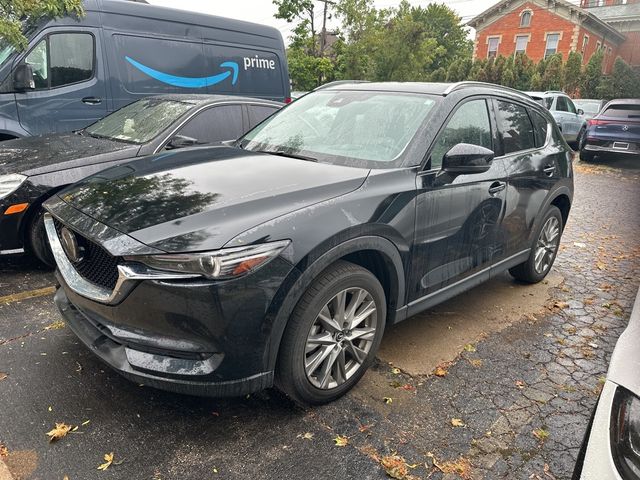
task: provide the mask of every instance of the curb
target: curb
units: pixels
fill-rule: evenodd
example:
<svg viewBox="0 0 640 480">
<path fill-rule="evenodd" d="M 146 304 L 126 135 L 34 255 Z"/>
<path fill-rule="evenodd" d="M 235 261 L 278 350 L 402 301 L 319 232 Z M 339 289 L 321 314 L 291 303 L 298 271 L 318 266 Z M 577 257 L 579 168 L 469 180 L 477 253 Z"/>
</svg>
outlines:
<svg viewBox="0 0 640 480">
<path fill-rule="evenodd" d="M 1 457 L 0 460 L 0 480 L 13 480 L 13 476 L 6 465 L 2 459 Z"/>
</svg>

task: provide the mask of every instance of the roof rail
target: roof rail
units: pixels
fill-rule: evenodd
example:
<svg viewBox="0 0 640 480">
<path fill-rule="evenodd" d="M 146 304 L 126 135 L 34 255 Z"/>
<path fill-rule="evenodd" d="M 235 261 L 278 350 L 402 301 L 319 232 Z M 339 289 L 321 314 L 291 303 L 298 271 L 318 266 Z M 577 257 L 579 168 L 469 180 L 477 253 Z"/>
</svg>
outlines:
<svg viewBox="0 0 640 480">
<path fill-rule="evenodd" d="M 330 87 L 343 84 L 351 84 L 366 83 L 370 83 L 369 81 L 365 80 L 338 80 L 336 81 L 332 81 L 317 87 L 312 90 L 313 91 L 319 90 Z"/>
<path fill-rule="evenodd" d="M 528 99 L 531 99 L 531 97 L 525 93 L 519 90 L 513 88 L 490 83 L 477 81 L 462 81 L 451 84 L 443 93 L 445 96 L 461 88 L 477 86 L 489 87 L 495 89 L 503 90 L 519 95 Z"/>
<path fill-rule="evenodd" d="M 544 94 L 560 94 L 567 95 L 564 91 L 556 90 L 547 90 L 549 91 L 545 91 Z"/>
</svg>

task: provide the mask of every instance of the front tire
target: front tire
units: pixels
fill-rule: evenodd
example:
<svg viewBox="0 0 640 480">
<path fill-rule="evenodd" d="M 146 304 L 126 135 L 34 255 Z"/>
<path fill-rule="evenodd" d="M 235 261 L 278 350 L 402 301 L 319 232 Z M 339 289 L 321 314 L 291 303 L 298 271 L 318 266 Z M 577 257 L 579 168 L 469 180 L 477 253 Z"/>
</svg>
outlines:
<svg viewBox="0 0 640 480">
<path fill-rule="evenodd" d="M 40 207 L 33 217 L 28 227 L 27 237 L 30 252 L 41 262 L 48 267 L 55 268 L 55 261 L 49 245 L 44 224 L 44 217 L 45 211 Z"/>
<path fill-rule="evenodd" d="M 345 394 L 357 383 L 373 362 L 383 335 L 386 319 L 386 301 L 384 291 L 379 281 L 371 272 L 357 265 L 341 260 L 325 270 L 305 292 L 295 308 L 284 333 L 280 349 L 276 371 L 276 386 L 299 404 L 321 404 L 333 401 Z"/>
<path fill-rule="evenodd" d="M 529 257 L 526 261 L 521 264 L 509 269 L 509 273 L 518 280 L 528 283 L 537 283 L 544 279 L 550 270 L 557 254 L 563 229 L 563 220 L 560 210 L 555 206 L 550 206 L 546 212 L 535 234 Z"/>
</svg>

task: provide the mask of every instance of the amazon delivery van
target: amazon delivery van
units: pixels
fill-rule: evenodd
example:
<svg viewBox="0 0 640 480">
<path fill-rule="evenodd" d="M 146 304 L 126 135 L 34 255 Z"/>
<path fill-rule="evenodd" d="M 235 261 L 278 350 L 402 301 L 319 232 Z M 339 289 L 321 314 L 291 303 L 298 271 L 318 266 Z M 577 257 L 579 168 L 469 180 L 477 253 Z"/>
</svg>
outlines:
<svg viewBox="0 0 640 480">
<path fill-rule="evenodd" d="M 82 128 L 111 112 L 144 96 L 168 93 L 234 94 L 286 102 L 290 101 L 290 87 L 284 46 L 281 34 L 277 29 L 247 22 L 183 11 L 124 0 L 84 0 L 85 16 L 78 18 L 67 17 L 35 25 L 25 25 L 25 34 L 29 39 L 29 47 L 21 53 L 0 39 L 0 140 L 52 132 L 69 131 Z"/>
</svg>

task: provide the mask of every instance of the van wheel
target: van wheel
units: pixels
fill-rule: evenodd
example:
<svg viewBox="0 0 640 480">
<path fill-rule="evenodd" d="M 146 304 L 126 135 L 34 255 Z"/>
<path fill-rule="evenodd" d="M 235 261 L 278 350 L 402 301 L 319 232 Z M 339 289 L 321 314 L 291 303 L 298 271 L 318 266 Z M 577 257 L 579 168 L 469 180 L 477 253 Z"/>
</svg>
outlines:
<svg viewBox="0 0 640 480">
<path fill-rule="evenodd" d="M 44 224 L 44 217 L 45 211 L 40 207 L 29 224 L 28 231 L 28 243 L 29 249 L 37 259 L 45 265 L 51 268 L 55 268 L 55 261 L 49 245 Z"/>
<path fill-rule="evenodd" d="M 359 380 L 373 362 L 384 332 L 386 317 L 386 301 L 384 291 L 378 280 L 369 270 L 345 261 L 339 261 L 324 271 L 305 292 L 296 307 L 285 330 L 280 349 L 276 371 L 276 386 L 295 401 L 302 404 L 321 404 L 333 401 L 348 392 Z"/>
<path fill-rule="evenodd" d="M 560 210 L 554 206 L 550 206 L 545 214 L 541 223 L 536 232 L 530 254 L 528 260 L 521 264 L 509 269 L 510 274 L 518 280 L 528 283 L 535 283 L 539 282 L 546 277 L 552 266 L 557 254 L 563 229 L 563 220 Z"/>
</svg>

